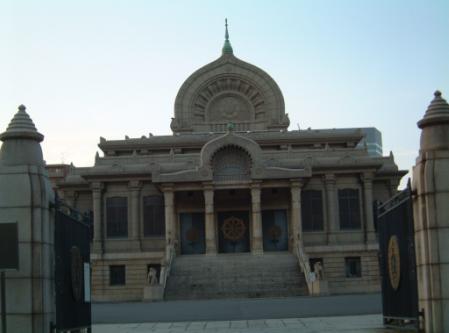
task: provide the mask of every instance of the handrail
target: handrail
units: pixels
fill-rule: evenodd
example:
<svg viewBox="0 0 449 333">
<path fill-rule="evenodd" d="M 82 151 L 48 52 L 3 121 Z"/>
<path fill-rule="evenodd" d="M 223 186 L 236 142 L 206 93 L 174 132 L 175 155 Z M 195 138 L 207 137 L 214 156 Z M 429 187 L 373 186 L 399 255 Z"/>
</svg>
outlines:
<svg viewBox="0 0 449 333">
<path fill-rule="evenodd" d="M 314 293 L 313 292 L 313 284 L 316 280 L 312 277 L 309 259 L 308 255 L 305 252 L 302 242 L 298 241 L 296 247 L 296 255 L 301 269 L 304 273 L 305 279 L 308 287 L 309 293 L 310 294 Z"/>
<path fill-rule="evenodd" d="M 173 244 L 168 244 L 166 247 L 164 264 L 165 264 L 164 268 L 164 272 L 162 280 L 163 289 L 165 290 L 168 278 L 169 277 L 172 264 L 174 256 L 175 256 L 175 248 Z"/>
</svg>

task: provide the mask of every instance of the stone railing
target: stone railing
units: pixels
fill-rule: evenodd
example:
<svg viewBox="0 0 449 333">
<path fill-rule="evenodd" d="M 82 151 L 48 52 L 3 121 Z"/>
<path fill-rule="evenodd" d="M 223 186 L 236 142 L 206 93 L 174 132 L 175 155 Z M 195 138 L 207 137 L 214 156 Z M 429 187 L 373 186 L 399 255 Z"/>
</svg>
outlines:
<svg viewBox="0 0 449 333">
<path fill-rule="evenodd" d="M 299 240 L 295 248 L 295 253 L 297 257 L 300 268 L 304 274 L 308 289 L 310 295 L 324 295 L 328 294 L 328 285 L 327 281 L 323 279 L 324 273 L 323 275 L 322 266 L 319 276 L 311 270 L 310 264 L 309 257 L 306 253 L 304 248 L 301 242 Z"/>
<path fill-rule="evenodd" d="M 164 291 L 166 286 L 168 278 L 170 274 L 171 267 L 175 253 L 175 248 L 173 244 L 170 244 L 166 246 L 165 257 L 164 264 L 161 273 L 160 285 L 162 283 Z"/>
<path fill-rule="evenodd" d="M 310 267 L 309 258 L 307 254 L 306 254 L 303 245 L 302 247 L 302 242 L 298 242 L 296 246 L 295 250 L 299 265 L 301 269 L 301 270 L 304 274 L 307 285 L 308 286 L 309 294 L 312 294 L 312 285 L 315 279 L 314 278 Z"/>
</svg>

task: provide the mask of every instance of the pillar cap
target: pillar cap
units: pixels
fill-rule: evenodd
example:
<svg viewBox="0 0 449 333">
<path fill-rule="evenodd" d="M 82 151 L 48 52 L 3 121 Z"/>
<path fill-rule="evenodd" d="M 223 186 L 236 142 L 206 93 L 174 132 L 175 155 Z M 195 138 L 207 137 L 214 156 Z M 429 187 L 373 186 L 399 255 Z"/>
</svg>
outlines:
<svg viewBox="0 0 449 333">
<path fill-rule="evenodd" d="M 449 105 L 446 100 L 442 97 L 442 93 L 438 90 L 434 92 L 434 98 L 431 102 L 427 109 L 423 118 L 417 124 L 419 128 L 423 128 L 428 126 L 449 123 Z"/>
<path fill-rule="evenodd" d="M 0 135 L 0 140 L 4 141 L 11 139 L 28 139 L 33 140 L 39 142 L 43 141 L 44 136 L 38 132 L 33 122 L 29 116 L 26 112 L 26 108 L 23 104 L 18 107 L 18 112 L 14 116 L 5 132 Z"/>
</svg>

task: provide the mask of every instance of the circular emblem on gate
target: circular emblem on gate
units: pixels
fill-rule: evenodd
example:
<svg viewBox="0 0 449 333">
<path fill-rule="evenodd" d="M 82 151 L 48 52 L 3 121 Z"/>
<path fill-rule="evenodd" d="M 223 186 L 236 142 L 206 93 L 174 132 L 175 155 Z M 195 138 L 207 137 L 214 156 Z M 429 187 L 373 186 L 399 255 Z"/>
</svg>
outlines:
<svg viewBox="0 0 449 333">
<path fill-rule="evenodd" d="M 223 232 L 224 238 L 234 242 L 239 241 L 243 237 L 246 230 L 246 228 L 245 224 L 243 220 L 235 217 L 234 216 L 226 219 L 225 219 L 221 228 L 222 232 Z"/>
<path fill-rule="evenodd" d="M 388 245 L 388 271 L 390 283 L 393 289 L 396 290 L 398 289 L 400 281 L 400 251 L 399 249 L 398 238 L 394 235 L 390 237 Z"/>
<path fill-rule="evenodd" d="M 71 257 L 71 271 L 72 293 L 74 298 L 77 302 L 81 301 L 82 297 L 83 275 L 83 266 L 81 254 L 79 248 L 75 246 L 73 246 L 70 251 Z"/>
</svg>

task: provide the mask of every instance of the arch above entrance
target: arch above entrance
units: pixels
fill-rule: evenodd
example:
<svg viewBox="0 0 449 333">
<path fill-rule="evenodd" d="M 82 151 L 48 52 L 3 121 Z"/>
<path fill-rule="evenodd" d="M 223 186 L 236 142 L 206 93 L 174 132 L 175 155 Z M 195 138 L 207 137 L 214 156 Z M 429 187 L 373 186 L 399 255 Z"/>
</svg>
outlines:
<svg viewBox="0 0 449 333">
<path fill-rule="evenodd" d="M 247 153 L 251 161 L 251 168 L 253 169 L 262 165 L 260 163 L 262 151 L 259 145 L 255 141 L 245 137 L 241 136 L 231 131 L 224 135 L 210 141 L 204 145 L 201 151 L 200 156 L 200 163 L 201 167 L 212 167 L 213 158 L 216 153 L 226 147 L 235 147 L 242 150 Z"/>
</svg>

